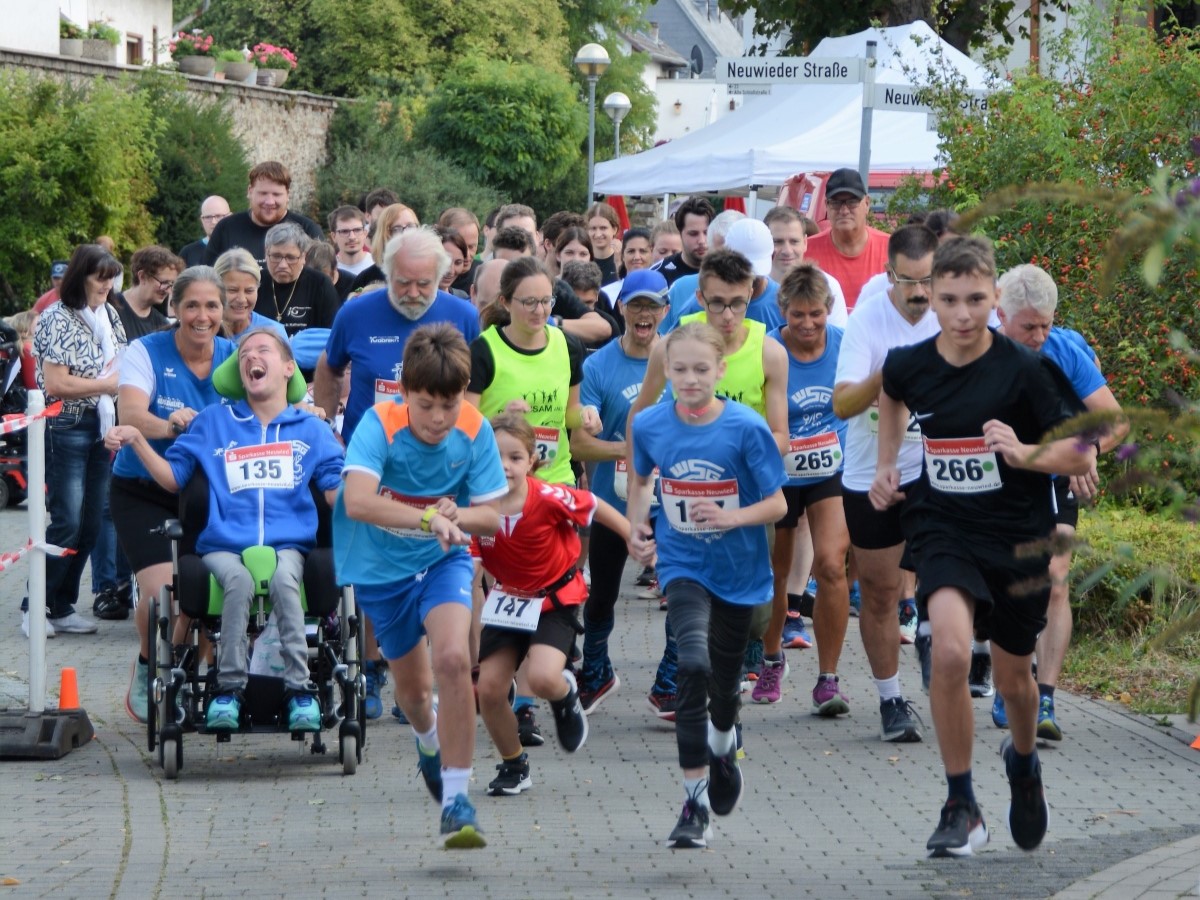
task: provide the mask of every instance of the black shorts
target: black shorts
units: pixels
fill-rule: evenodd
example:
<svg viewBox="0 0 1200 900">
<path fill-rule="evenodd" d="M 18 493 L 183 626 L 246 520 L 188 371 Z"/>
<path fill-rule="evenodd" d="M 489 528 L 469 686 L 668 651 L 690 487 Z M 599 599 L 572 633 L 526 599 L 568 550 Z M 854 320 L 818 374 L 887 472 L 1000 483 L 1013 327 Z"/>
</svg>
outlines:
<svg viewBox="0 0 1200 900">
<path fill-rule="evenodd" d="M 1078 500 L 1070 489 L 1069 479 L 1061 476 L 1053 480 L 1055 500 L 1057 509 L 1055 520 L 1056 524 L 1069 526 L 1075 528 L 1078 522 L 1079 510 Z"/>
<path fill-rule="evenodd" d="M 113 475 L 110 486 L 110 506 L 113 523 L 122 549 L 134 573 L 138 572 L 153 565 L 172 562 L 171 542 L 165 535 L 153 534 L 152 529 L 158 528 L 168 519 L 179 519 L 179 496 L 146 479 L 126 478 Z"/>
<path fill-rule="evenodd" d="M 904 542 L 905 537 L 901 524 L 901 516 L 905 503 L 898 503 L 883 512 L 877 511 L 871 503 L 867 492 L 855 491 L 842 486 L 842 495 L 847 527 L 852 547 L 866 550 L 877 550 L 893 547 Z M 900 492 L 909 491 L 916 484 L 916 479 L 899 487 Z"/>
<path fill-rule="evenodd" d="M 787 505 L 787 512 L 774 526 L 780 529 L 793 529 L 797 527 L 799 519 L 807 508 L 821 501 L 842 495 L 841 477 L 836 475 L 811 485 L 784 485 L 783 492 Z"/>
<path fill-rule="evenodd" d="M 578 633 L 575 627 L 580 606 L 569 606 L 541 612 L 536 631 L 530 632 L 484 625 L 480 636 L 479 661 L 483 660 L 503 648 L 514 647 L 517 651 L 517 666 L 523 661 L 532 644 L 548 645 L 568 656 Z"/>
<path fill-rule="evenodd" d="M 975 600 L 974 627 L 977 640 L 990 640 L 1007 652 L 1019 656 L 1033 654 L 1038 636 L 1046 624 L 1046 612 L 1050 595 L 1049 558 L 1045 542 L 1039 542 L 1038 552 L 1032 555 L 1020 554 L 1018 546 L 1002 544 L 997 538 L 989 541 L 966 537 L 962 532 L 924 532 L 910 544 L 909 552 L 917 577 L 917 602 L 924 619 L 928 597 L 940 588 L 958 588 Z"/>
</svg>

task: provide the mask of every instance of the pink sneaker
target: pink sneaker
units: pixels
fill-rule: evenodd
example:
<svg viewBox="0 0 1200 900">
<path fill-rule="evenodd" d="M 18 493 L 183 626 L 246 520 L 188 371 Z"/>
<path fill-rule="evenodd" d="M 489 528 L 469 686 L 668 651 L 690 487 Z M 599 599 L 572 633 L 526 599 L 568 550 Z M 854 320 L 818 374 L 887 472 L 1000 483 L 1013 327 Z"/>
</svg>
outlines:
<svg viewBox="0 0 1200 900">
<path fill-rule="evenodd" d="M 814 715 L 825 717 L 832 717 L 849 712 L 848 698 L 840 691 L 837 676 L 820 676 L 812 693 L 812 711 Z"/>
<path fill-rule="evenodd" d="M 778 662 L 764 660 L 760 669 L 758 677 L 754 684 L 751 696 L 754 703 L 778 703 L 781 698 L 781 683 L 786 673 L 786 662 L 782 660 Z"/>
</svg>

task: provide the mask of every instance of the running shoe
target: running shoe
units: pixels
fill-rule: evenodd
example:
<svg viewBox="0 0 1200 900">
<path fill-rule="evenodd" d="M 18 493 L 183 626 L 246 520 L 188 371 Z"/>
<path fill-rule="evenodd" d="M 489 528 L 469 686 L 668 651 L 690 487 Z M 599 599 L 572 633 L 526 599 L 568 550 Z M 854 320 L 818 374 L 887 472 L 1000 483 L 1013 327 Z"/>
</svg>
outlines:
<svg viewBox="0 0 1200 900">
<path fill-rule="evenodd" d="M 675 849 L 703 849 L 712 837 L 709 810 L 693 798 L 687 798 L 677 823 L 672 831 L 668 840 L 668 846 Z"/>
<path fill-rule="evenodd" d="M 997 728 L 1003 729 L 1007 729 L 1009 725 L 1004 699 L 999 693 L 996 693 L 993 703 L 991 713 L 992 721 Z"/>
<path fill-rule="evenodd" d="M 148 721 L 148 663 L 135 659 L 126 699 L 126 708 L 131 717 L 143 724 Z"/>
<path fill-rule="evenodd" d="M 528 757 L 526 753 L 522 753 L 516 760 L 504 760 L 496 766 L 498 773 L 497 777 L 490 782 L 488 792 L 489 796 L 515 796 L 532 787 Z"/>
<path fill-rule="evenodd" d="M 737 806 L 743 791 L 743 780 L 738 761 L 736 739 L 735 745 L 728 753 L 718 756 L 710 750 L 709 777 L 708 789 L 710 808 L 714 814 L 723 816 L 732 813 Z"/>
<path fill-rule="evenodd" d="M 973 652 L 972 656 L 968 679 L 971 696 L 975 698 L 984 698 L 993 696 L 995 691 L 992 679 L 992 662 L 990 653 L 983 653 Z"/>
<path fill-rule="evenodd" d="M 409 720 L 399 705 L 395 704 L 392 708 L 391 713 L 398 723 L 403 725 L 410 724 Z"/>
<path fill-rule="evenodd" d="M 819 676 L 812 693 L 812 713 L 817 716 L 832 717 L 849 712 L 848 698 L 840 691 L 838 676 Z"/>
<path fill-rule="evenodd" d="M 73 611 L 65 616 L 57 618 L 47 617 L 47 633 L 51 630 L 51 625 L 56 634 L 92 634 L 97 632 L 99 627 L 95 622 Z"/>
<path fill-rule="evenodd" d="M 381 685 L 386 683 L 386 664 L 381 661 L 367 660 L 364 666 L 364 672 L 366 683 L 366 692 L 363 702 L 365 715 L 369 719 L 378 719 L 382 716 L 383 708 L 380 692 Z"/>
<path fill-rule="evenodd" d="M 1049 812 L 1042 781 L 1040 761 L 1035 752 L 1031 774 L 1017 777 L 1012 776 L 1013 763 L 1016 752 L 1009 734 L 1002 743 L 1000 752 L 1005 761 L 1010 787 L 1009 829 L 1014 841 L 1022 850 L 1031 851 L 1041 844 L 1047 830 Z"/>
<path fill-rule="evenodd" d="M 742 684 L 741 689 L 743 693 L 750 690 L 757 678 L 764 659 L 763 643 L 762 639 L 750 639 L 747 643 L 744 653 L 742 672 Z"/>
<path fill-rule="evenodd" d="M 663 598 L 663 593 L 660 589 L 656 576 L 646 585 L 637 590 L 636 595 L 639 599 L 650 600 L 658 600 Z"/>
<path fill-rule="evenodd" d="M 968 857 L 987 844 L 989 837 L 984 819 L 977 803 L 968 803 L 956 797 L 948 800 L 942 808 L 938 827 L 927 842 L 928 855 L 935 858 L 948 857 Z"/>
<path fill-rule="evenodd" d="M 932 635 L 918 633 L 914 642 L 919 662 L 921 673 L 922 686 L 925 693 L 929 693 L 932 669 Z"/>
<path fill-rule="evenodd" d="M 781 698 L 781 683 L 787 672 L 786 662 L 783 658 L 777 662 L 764 659 L 751 695 L 754 703 L 771 704 L 779 702 Z"/>
<path fill-rule="evenodd" d="M 545 742 L 535 718 L 535 710 L 533 704 L 522 708 L 516 712 L 520 742 L 524 747 L 542 746 Z"/>
<path fill-rule="evenodd" d="M 645 587 L 656 581 L 656 573 L 653 566 L 645 566 L 640 574 L 635 578 L 635 585 L 639 587 Z"/>
<path fill-rule="evenodd" d="M 800 613 L 793 614 L 789 609 L 784 626 L 782 636 L 782 646 L 786 649 L 806 649 L 811 647 L 813 643 L 811 638 L 806 629 L 804 621 Z"/>
<path fill-rule="evenodd" d="M 241 700 L 235 693 L 220 693 L 210 701 L 206 714 L 206 729 L 211 730 L 226 730 L 233 731 L 239 728 Z"/>
<path fill-rule="evenodd" d="M 906 743 L 922 741 L 921 720 L 910 702 L 901 697 L 897 697 L 882 701 L 880 705 L 881 721 L 881 740 L 888 742 Z"/>
<path fill-rule="evenodd" d="M 288 730 L 294 732 L 319 732 L 321 728 L 321 719 L 319 705 L 315 697 L 307 693 L 296 693 L 288 700 Z"/>
<path fill-rule="evenodd" d="M 112 586 L 95 595 L 93 603 L 93 614 L 99 619 L 115 621 L 128 619 L 129 611 L 128 602 L 119 595 L 117 586 Z"/>
<path fill-rule="evenodd" d="M 568 694 L 562 699 L 550 702 L 556 726 L 556 732 L 560 744 L 566 752 L 573 753 L 582 747 L 588 736 L 588 723 L 579 698 L 576 679 L 570 670 L 564 670 L 563 675 L 569 686 Z"/>
<path fill-rule="evenodd" d="M 29 632 L 30 628 L 29 621 L 29 612 L 23 609 L 22 614 L 21 630 L 25 637 L 29 638 Z M 46 639 L 51 639 L 55 637 L 55 629 L 47 618 L 45 628 Z"/>
<path fill-rule="evenodd" d="M 436 802 L 441 802 L 443 789 L 440 750 L 436 750 L 431 753 L 421 747 L 419 739 L 415 738 L 418 754 L 418 763 L 419 771 L 431 795 Z"/>
<path fill-rule="evenodd" d="M 584 713 L 590 715 L 601 703 L 607 697 L 618 690 L 621 683 L 619 678 L 614 671 L 608 679 L 593 689 L 586 687 L 579 690 L 579 697 Z"/>
<path fill-rule="evenodd" d="M 657 693 L 651 692 L 647 698 L 648 704 L 657 717 L 666 721 L 675 722 L 677 698 L 674 693 Z"/>
<path fill-rule="evenodd" d="M 443 846 L 447 849 L 473 849 L 486 847 L 486 840 L 477 823 L 475 809 L 465 794 L 459 793 L 451 804 L 443 808 L 441 815 L 440 833 L 443 839 Z"/>
<path fill-rule="evenodd" d="M 916 603 L 914 599 L 910 598 L 901 601 L 899 608 L 899 627 L 901 644 L 910 645 L 915 642 L 918 624 Z"/>
<path fill-rule="evenodd" d="M 1037 737 L 1042 740 L 1059 741 L 1063 740 L 1063 732 L 1056 721 L 1053 696 L 1043 695 L 1040 698 L 1037 721 Z"/>
<path fill-rule="evenodd" d="M 849 615 L 853 617 L 859 617 L 861 608 L 861 592 L 858 581 L 856 581 L 851 584 L 849 591 L 849 602 L 850 604 Z"/>
</svg>

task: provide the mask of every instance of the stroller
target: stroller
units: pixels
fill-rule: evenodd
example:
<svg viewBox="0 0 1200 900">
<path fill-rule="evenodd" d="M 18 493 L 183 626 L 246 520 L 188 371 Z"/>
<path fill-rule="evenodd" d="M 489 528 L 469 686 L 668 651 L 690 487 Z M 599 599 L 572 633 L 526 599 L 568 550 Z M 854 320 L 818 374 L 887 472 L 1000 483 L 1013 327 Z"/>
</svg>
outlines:
<svg viewBox="0 0 1200 900">
<path fill-rule="evenodd" d="M 4 322 L 0 320 L 0 390 L 4 391 L 0 399 L 0 416 L 24 415 L 27 407 L 27 392 L 20 377 L 21 355 L 21 341 L 17 332 Z M 0 510 L 23 501 L 27 494 L 27 443 L 25 431 L 0 435 Z"/>
</svg>

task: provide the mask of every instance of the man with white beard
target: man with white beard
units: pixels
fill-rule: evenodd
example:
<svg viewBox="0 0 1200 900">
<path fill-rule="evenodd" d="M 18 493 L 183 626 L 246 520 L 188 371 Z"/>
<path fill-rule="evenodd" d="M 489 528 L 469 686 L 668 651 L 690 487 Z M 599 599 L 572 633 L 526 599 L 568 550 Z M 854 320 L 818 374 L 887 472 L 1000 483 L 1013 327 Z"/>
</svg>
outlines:
<svg viewBox="0 0 1200 900">
<path fill-rule="evenodd" d="M 347 364 L 352 363 L 350 388 L 342 425 L 342 436 L 348 444 L 358 422 L 370 407 L 383 400 L 399 398 L 403 349 L 408 338 L 419 326 L 447 321 L 461 331 L 468 344 L 479 334 L 478 312 L 471 303 L 439 290 L 438 285 L 452 263 L 437 234 L 427 226 L 407 230 L 393 237 L 386 245 L 382 267 L 388 279 L 387 287 L 363 295 L 344 304 L 335 317 L 326 348 L 315 367 L 313 391 L 315 403 L 332 414 L 336 411 Z"/>
</svg>

